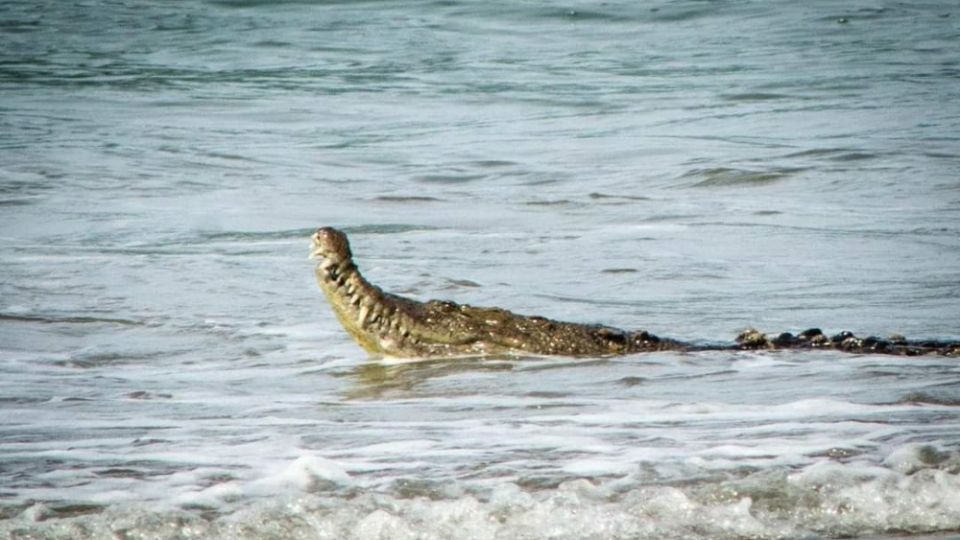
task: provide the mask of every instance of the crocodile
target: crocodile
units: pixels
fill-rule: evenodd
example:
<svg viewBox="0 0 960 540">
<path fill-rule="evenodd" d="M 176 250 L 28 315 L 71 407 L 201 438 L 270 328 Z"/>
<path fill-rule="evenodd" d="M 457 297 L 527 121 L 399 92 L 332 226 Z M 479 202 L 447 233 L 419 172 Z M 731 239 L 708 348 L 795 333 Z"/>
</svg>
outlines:
<svg viewBox="0 0 960 540">
<path fill-rule="evenodd" d="M 899 336 L 883 339 L 871 336 L 861 338 L 846 331 L 830 337 L 818 329 L 810 329 L 796 335 L 786 332 L 770 337 L 754 329 L 748 329 L 738 336 L 733 344 L 698 344 L 657 336 L 645 330 L 628 331 L 609 326 L 558 321 L 544 317 L 521 315 L 498 307 L 479 307 L 443 300 L 420 301 L 384 291 L 366 280 L 356 266 L 346 233 L 331 227 L 321 227 L 312 236 L 310 258 L 318 261 L 315 270 L 318 283 L 342 326 L 361 347 L 373 355 L 389 357 L 443 357 L 511 355 L 598 357 L 660 351 L 823 349 L 857 353 L 889 354 L 910 356 L 928 354 L 960 356 L 960 342 L 940 341 L 911 341 Z"/>
</svg>

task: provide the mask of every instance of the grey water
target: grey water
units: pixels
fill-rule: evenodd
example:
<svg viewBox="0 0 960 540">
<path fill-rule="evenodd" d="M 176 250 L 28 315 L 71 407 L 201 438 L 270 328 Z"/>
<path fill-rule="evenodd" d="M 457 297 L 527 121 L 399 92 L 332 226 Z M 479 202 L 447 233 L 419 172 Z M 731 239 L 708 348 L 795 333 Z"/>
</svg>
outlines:
<svg viewBox="0 0 960 540">
<path fill-rule="evenodd" d="M 956 2 L 679 0 L 488 1 L 7 1 L 0 3 L 0 533 L 11 538 L 327 538 L 332 539 L 957 538 L 960 530 L 960 366 L 956 357 L 901 358 L 821 352 L 658 353 L 595 359 L 501 357 L 442 361 L 370 359 L 339 327 L 313 280 L 308 237 L 318 225 L 340 226 L 349 232 L 360 268 L 380 287 L 419 299 L 442 298 L 580 322 L 609 324 L 687 340 L 729 341 L 748 326 L 772 333 L 813 327 L 868 335 L 960 339 L 960 15 Z"/>
</svg>

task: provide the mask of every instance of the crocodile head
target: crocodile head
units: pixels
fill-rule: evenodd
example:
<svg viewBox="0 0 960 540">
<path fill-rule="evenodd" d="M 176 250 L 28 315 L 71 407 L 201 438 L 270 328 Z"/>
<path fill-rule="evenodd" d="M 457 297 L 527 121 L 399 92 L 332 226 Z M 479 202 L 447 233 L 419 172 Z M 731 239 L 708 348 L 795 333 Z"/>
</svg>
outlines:
<svg viewBox="0 0 960 540">
<path fill-rule="evenodd" d="M 351 336 L 366 350 L 373 353 L 382 353 L 383 349 L 378 334 L 369 319 L 371 315 L 371 308 L 379 304 L 380 291 L 369 284 L 360 275 L 352 258 L 352 254 L 347 237 L 343 232 L 328 226 L 316 230 L 312 237 L 311 249 L 309 258 L 319 261 L 316 270 L 317 281 L 328 300 L 338 320 Z"/>
<path fill-rule="evenodd" d="M 555 321 L 541 317 L 522 316 L 502 309 L 469 306 L 443 301 L 422 302 L 385 292 L 370 283 L 362 276 L 353 260 L 347 236 L 337 229 L 323 227 L 313 233 L 310 258 L 319 260 L 316 270 L 317 280 L 342 326 L 367 351 L 376 355 L 407 357 L 437 357 L 486 355 L 515 352 L 525 354 L 557 354 L 579 356 L 621 354 L 632 351 L 678 348 L 674 342 L 659 339 L 644 332 L 629 333 L 609 327 Z"/>
</svg>

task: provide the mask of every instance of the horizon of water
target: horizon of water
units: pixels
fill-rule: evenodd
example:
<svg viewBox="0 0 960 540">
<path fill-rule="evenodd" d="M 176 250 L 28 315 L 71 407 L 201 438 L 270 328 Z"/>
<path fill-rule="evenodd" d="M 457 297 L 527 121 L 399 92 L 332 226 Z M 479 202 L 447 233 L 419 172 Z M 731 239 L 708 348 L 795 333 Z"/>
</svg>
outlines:
<svg viewBox="0 0 960 540">
<path fill-rule="evenodd" d="M 388 290 L 422 300 L 440 298 L 696 341 L 728 341 L 749 326 L 771 333 L 818 328 L 869 335 L 960 340 L 960 10 L 944 2 L 581 1 L 575 2 L 192 1 L 90 2 L 4 2 L 0 14 L 0 533 L 11 538 L 619 538 L 958 538 L 960 525 L 960 363 L 949 357 L 898 358 L 822 351 L 660 353 L 589 359 L 504 357 L 439 361 L 369 359 L 340 328 L 313 280 L 308 237 L 318 225 L 343 227 L 365 276 Z"/>
</svg>

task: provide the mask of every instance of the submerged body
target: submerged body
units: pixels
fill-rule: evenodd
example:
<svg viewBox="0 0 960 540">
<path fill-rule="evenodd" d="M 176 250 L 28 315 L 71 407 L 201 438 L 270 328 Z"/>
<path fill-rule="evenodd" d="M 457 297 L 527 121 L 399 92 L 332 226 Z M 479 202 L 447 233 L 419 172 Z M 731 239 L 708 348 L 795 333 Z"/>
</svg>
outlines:
<svg viewBox="0 0 960 540">
<path fill-rule="evenodd" d="M 736 345 L 701 346 L 655 336 L 645 331 L 628 331 L 606 326 L 563 322 L 536 316 L 519 315 L 503 309 L 469 306 L 447 301 L 421 302 L 386 292 L 368 282 L 360 273 L 354 261 L 346 235 L 337 229 L 325 227 L 317 230 L 312 238 L 311 258 L 321 259 L 316 268 L 317 280 L 342 325 L 363 348 L 372 354 L 399 357 L 443 357 L 517 353 L 522 354 L 576 356 L 606 356 L 665 350 L 772 349 L 833 349 L 854 352 L 912 355 L 935 353 L 954 356 L 960 355 L 960 342 L 911 342 L 901 338 L 880 339 L 875 337 L 859 338 L 845 331 L 830 338 L 815 328 L 795 336 L 786 332 L 772 339 L 752 329 L 738 336 Z"/>
</svg>

